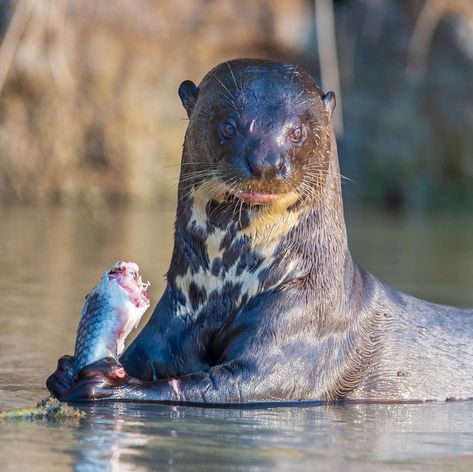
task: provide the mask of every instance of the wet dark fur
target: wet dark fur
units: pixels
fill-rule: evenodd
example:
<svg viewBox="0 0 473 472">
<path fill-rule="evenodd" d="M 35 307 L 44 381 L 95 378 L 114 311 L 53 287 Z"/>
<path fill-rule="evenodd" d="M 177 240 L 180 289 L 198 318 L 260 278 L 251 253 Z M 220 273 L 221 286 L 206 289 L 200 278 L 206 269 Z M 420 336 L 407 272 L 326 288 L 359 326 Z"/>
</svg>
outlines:
<svg viewBox="0 0 473 472">
<path fill-rule="evenodd" d="M 385 286 L 353 261 L 347 245 L 336 146 L 330 121 L 334 96 L 323 94 L 306 72 L 292 66 L 262 60 L 238 60 L 216 66 L 197 87 L 189 81 L 181 86 L 180 94 L 190 119 L 184 146 L 175 230 L 175 243 L 166 290 L 149 323 L 120 360 L 131 378 L 118 387 L 112 382 L 91 380 L 90 371 L 66 390 L 58 372 L 48 386 L 56 395 L 66 399 L 101 398 L 218 403 L 277 400 L 325 400 L 342 399 L 415 400 L 473 397 L 473 311 L 427 304 Z M 283 161 L 278 176 L 250 175 L 244 159 L 250 157 L 264 170 L 274 155 L 274 138 L 286 120 L 300 120 L 308 134 L 302 145 L 295 146 L 280 138 L 278 148 Z M 244 203 L 234 195 L 244 189 L 281 194 L 281 204 L 269 207 Z M 219 124 L 234 111 L 245 126 L 237 138 L 227 144 L 218 132 Z"/>
</svg>

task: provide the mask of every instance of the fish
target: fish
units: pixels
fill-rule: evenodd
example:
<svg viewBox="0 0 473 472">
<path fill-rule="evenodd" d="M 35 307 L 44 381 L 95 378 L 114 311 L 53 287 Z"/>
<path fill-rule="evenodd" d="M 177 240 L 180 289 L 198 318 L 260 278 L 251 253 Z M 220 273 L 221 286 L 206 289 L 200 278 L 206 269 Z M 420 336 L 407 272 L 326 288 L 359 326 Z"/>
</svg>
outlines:
<svg viewBox="0 0 473 472">
<path fill-rule="evenodd" d="M 117 361 L 124 350 L 126 338 L 139 323 L 142 317 L 151 304 L 146 290 L 150 284 L 142 281 L 138 265 L 133 262 L 118 261 L 111 269 L 104 273 L 99 282 L 86 297 L 85 303 L 82 309 L 77 331 L 74 356 L 74 371 L 75 375 L 85 366 L 105 357 L 112 357 Z"/>
</svg>

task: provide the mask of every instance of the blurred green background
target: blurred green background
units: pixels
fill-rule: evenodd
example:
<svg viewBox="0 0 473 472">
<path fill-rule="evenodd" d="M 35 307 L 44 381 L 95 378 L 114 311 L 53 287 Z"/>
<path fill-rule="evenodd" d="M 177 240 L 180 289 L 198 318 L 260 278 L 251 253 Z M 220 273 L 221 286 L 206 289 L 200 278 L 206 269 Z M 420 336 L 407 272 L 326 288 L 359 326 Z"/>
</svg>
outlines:
<svg viewBox="0 0 473 472">
<path fill-rule="evenodd" d="M 93 206 L 114 202 L 130 202 L 151 205 L 173 202 L 186 117 L 176 94 L 182 79 L 198 81 L 216 63 L 240 56 L 267 57 L 296 63 L 310 71 L 323 88 L 338 91 L 337 121 L 342 173 L 355 182 L 344 185 L 345 201 L 374 205 L 388 209 L 473 209 L 473 2 L 469 0 L 148 0 L 132 1 L 58 0 L 1 0 L 0 5 L 0 154 L 0 202 L 77 202 Z"/>
</svg>

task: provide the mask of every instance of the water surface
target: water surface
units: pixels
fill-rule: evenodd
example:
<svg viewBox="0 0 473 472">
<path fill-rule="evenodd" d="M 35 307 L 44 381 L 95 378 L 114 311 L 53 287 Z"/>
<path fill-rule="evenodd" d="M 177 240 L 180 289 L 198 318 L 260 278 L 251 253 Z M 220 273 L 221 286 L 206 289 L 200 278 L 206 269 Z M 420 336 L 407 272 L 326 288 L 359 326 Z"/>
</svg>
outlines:
<svg viewBox="0 0 473 472">
<path fill-rule="evenodd" d="M 473 402 L 407 405 L 324 405 L 307 408 L 270 408 L 259 410 L 223 410 L 152 405 L 108 404 L 84 407 L 89 415 L 78 422 L 51 423 L 39 422 L 0 423 L 0 470 L 155 470 L 360 470 L 364 471 L 419 470 L 473 470 Z M 44 382 L 61 354 L 72 352 L 78 318 L 84 295 L 98 279 L 101 273 L 118 259 L 134 260 L 139 263 L 144 277 L 153 283 L 149 293 L 155 304 L 164 286 L 164 275 L 170 258 L 174 209 L 109 209 L 13 207 L 0 209 L 0 408 L 28 406 L 47 395 Z M 381 279 L 416 296 L 459 306 L 473 306 L 473 218 L 467 214 L 389 217 L 373 211 L 348 211 L 349 242 L 356 259 Z"/>
</svg>

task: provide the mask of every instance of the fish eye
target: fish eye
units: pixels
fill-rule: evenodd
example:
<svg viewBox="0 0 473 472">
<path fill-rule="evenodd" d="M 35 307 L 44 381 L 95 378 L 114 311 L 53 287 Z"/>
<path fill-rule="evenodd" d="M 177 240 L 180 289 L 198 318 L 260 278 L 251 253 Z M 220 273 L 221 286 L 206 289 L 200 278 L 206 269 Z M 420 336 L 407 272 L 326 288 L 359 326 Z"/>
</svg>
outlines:
<svg viewBox="0 0 473 472">
<path fill-rule="evenodd" d="M 222 122 L 219 126 L 219 131 L 220 137 L 224 139 L 225 140 L 229 140 L 233 138 L 236 134 L 236 127 L 234 122 L 229 120 L 228 120 L 224 122 Z"/>
<path fill-rule="evenodd" d="M 300 144 L 304 139 L 305 135 L 304 131 L 302 127 L 298 127 L 291 130 L 290 131 L 288 136 L 291 141 L 296 144 Z"/>
</svg>

